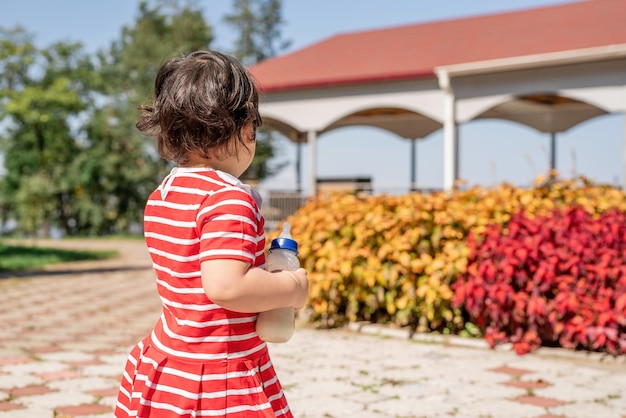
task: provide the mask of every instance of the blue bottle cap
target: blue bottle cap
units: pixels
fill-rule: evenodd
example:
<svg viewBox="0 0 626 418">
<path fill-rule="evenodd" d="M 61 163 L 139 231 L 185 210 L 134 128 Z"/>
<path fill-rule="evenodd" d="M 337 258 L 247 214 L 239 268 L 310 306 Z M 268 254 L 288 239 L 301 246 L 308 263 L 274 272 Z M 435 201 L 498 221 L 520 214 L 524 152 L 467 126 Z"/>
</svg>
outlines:
<svg viewBox="0 0 626 418">
<path fill-rule="evenodd" d="M 298 245 L 296 241 L 290 238 L 283 237 L 279 237 L 272 240 L 269 251 L 277 249 L 286 249 L 292 251 L 297 255 L 298 253 Z"/>
</svg>

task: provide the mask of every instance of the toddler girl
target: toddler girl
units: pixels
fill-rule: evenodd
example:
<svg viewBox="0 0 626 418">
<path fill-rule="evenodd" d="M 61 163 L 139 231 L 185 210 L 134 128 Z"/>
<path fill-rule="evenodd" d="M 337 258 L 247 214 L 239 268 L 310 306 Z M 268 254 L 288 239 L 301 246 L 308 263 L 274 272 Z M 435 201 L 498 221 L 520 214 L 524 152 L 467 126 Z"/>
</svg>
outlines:
<svg viewBox="0 0 626 418">
<path fill-rule="evenodd" d="M 271 273 L 264 270 L 265 254 L 264 219 L 261 214 L 258 194 L 237 179 L 251 164 L 255 151 L 255 131 L 262 121 L 258 111 L 258 93 L 251 77 L 244 67 L 232 57 L 214 51 L 199 51 L 164 62 L 155 79 L 155 105 L 142 107 L 137 127 L 143 133 L 157 138 L 160 156 L 178 164 L 149 197 L 144 213 L 144 233 L 156 276 L 157 287 L 163 306 L 162 314 L 151 334 L 132 348 L 124 371 L 115 412 L 115 417 L 293 417 L 269 356 L 267 346 L 255 333 L 257 312 L 282 307 L 302 308 L 308 296 L 308 281 L 305 269 Z"/>
</svg>

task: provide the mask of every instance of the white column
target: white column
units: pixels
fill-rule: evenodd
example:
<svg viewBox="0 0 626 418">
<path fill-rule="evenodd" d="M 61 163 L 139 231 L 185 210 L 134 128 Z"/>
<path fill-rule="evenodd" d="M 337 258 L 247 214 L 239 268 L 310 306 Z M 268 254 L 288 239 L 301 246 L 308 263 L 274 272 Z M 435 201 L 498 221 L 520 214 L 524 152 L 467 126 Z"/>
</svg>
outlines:
<svg viewBox="0 0 626 418">
<path fill-rule="evenodd" d="M 316 138 L 317 134 L 316 131 L 307 131 L 307 141 L 309 149 L 310 181 L 310 189 L 309 193 L 313 196 L 317 194 L 317 161 Z"/>
<path fill-rule="evenodd" d="M 456 106 L 454 92 L 451 85 L 449 77 L 447 72 L 442 71 L 437 73 L 440 87 L 443 91 L 444 95 L 444 119 L 443 123 L 444 135 L 444 147 L 443 151 L 444 161 L 444 190 L 452 190 L 455 182 L 458 178 L 458 142 L 456 120 Z"/>
<path fill-rule="evenodd" d="M 417 138 L 411 138 L 410 141 L 410 171 L 411 169 L 410 178 L 410 191 L 412 192 L 417 190 L 417 160 L 416 151 L 417 143 L 416 145 Z"/>
<path fill-rule="evenodd" d="M 556 133 L 554 132 L 550 132 L 550 149 L 549 164 L 549 168 L 551 171 L 556 169 L 557 146 L 556 141 Z"/>
<path fill-rule="evenodd" d="M 296 188 L 298 193 L 302 193 L 302 163 L 301 165 L 302 159 L 302 143 L 299 137 L 296 146 L 296 165 L 295 169 L 296 179 Z"/>
</svg>

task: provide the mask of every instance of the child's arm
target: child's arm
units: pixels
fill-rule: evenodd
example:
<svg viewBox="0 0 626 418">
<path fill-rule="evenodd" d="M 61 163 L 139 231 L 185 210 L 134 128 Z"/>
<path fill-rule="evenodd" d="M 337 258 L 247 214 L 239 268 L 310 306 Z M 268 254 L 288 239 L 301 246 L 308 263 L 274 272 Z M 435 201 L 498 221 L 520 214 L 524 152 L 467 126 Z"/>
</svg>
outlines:
<svg viewBox="0 0 626 418">
<path fill-rule="evenodd" d="M 295 271 L 286 271 L 271 273 L 260 268 L 250 267 L 249 263 L 237 260 L 221 259 L 223 260 L 208 260 L 201 263 L 201 270 L 203 287 L 208 297 L 215 303 L 226 309 L 238 312 L 248 313 L 259 312 L 282 307 L 292 307 L 299 309 L 305 305 L 308 295 L 308 282 L 306 270 L 301 268 Z"/>
</svg>

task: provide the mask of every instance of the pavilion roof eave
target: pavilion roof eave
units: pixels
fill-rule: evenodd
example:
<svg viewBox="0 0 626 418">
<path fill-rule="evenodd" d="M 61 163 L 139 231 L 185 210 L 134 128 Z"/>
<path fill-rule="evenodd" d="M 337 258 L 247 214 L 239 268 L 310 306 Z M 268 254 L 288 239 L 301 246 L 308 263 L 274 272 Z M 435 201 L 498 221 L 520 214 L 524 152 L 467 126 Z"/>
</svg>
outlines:
<svg viewBox="0 0 626 418">
<path fill-rule="evenodd" d="M 614 44 L 614 45 L 537 54 L 465 63 L 437 67 L 433 70 L 440 80 L 450 77 L 481 74 L 493 72 L 521 70 L 536 67 L 554 66 L 587 62 L 600 60 L 615 59 L 626 57 L 626 44 Z"/>
<path fill-rule="evenodd" d="M 336 87 L 352 85 L 365 84 L 416 79 L 431 77 L 435 77 L 434 71 L 426 71 L 424 72 L 413 72 L 389 74 L 380 75 L 348 78 L 339 78 L 334 80 L 314 81 L 305 82 L 297 84 L 282 85 L 275 85 L 268 87 L 264 87 L 261 83 L 259 87 L 263 93 L 273 93 L 293 91 L 311 89 L 323 87 Z"/>
</svg>

